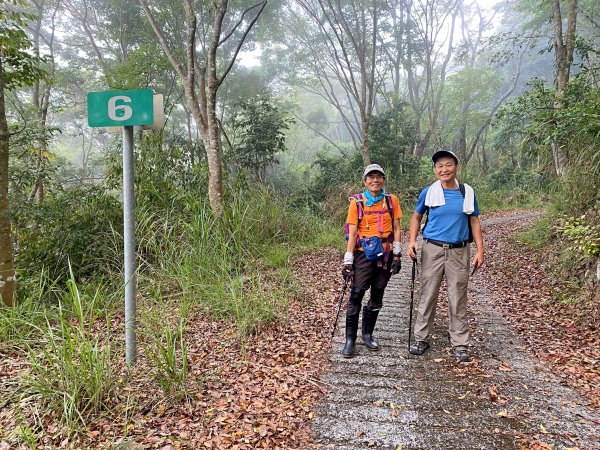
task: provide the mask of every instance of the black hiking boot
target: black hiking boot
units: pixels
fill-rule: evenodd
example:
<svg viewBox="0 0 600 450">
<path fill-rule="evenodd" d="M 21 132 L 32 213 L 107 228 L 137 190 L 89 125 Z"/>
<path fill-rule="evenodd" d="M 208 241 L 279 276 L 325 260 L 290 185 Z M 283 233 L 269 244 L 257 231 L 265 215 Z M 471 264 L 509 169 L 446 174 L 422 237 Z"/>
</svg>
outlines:
<svg viewBox="0 0 600 450">
<path fill-rule="evenodd" d="M 425 341 L 417 341 L 411 345 L 409 351 L 411 354 L 416 355 L 422 355 L 425 351 L 429 349 L 430 347 L 429 343 Z"/>
<path fill-rule="evenodd" d="M 453 349 L 453 355 L 457 360 L 459 362 L 470 362 L 471 358 L 467 349 L 455 349 L 457 348 Z"/>
<path fill-rule="evenodd" d="M 374 340 L 372 336 L 376 322 L 378 317 L 379 311 L 374 311 L 368 310 L 365 305 L 363 308 L 362 331 L 362 338 L 363 342 L 368 349 L 374 351 L 378 351 L 380 347 L 378 343 Z"/>
<path fill-rule="evenodd" d="M 354 316 L 346 316 L 346 340 L 345 345 L 341 353 L 343 357 L 347 358 L 351 358 L 354 356 L 355 346 L 357 336 L 358 324 L 358 314 Z"/>
</svg>

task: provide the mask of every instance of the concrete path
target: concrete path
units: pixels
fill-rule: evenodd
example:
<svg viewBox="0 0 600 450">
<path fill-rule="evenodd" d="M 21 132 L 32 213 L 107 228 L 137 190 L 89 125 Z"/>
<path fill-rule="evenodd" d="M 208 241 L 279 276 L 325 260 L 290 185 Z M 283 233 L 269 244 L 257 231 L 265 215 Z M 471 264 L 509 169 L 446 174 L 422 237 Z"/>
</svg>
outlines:
<svg viewBox="0 0 600 450">
<path fill-rule="evenodd" d="M 451 357 L 447 334 L 448 321 L 444 301 L 440 302 L 430 350 L 422 356 L 412 356 L 407 351 L 411 264 L 405 259 L 401 272 L 392 278 L 387 288 L 382 311 L 374 333 L 383 348 L 378 352 L 369 352 L 360 341 L 360 327 L 356 356 L 351 359 L 343 359 L 340 354 L 344 339 L 344 317 L 340 317 L 340 327 L 333 342 L 330 372 L 322 378 L 329 390 L 313 421 L 312 430 L 317 443 L 315 447 L 342 450 L 377 449 L 518 449 L 522 448 L 587 449 L 600 448 L 600 415 L 588 410 L 577 393 L 560 384 L 559 380 L 534 359 L 488 299 L 495 293 L 487 290 L 475 275 L 470 284 L 469 300 L 473 363 L 459 364 Z M 526 216 L 515 216 L 510 219 L 505 218 L 490 220 L 487 225 Z M 417 276 L 415 307 L 419 297 Z"/>
</svg>

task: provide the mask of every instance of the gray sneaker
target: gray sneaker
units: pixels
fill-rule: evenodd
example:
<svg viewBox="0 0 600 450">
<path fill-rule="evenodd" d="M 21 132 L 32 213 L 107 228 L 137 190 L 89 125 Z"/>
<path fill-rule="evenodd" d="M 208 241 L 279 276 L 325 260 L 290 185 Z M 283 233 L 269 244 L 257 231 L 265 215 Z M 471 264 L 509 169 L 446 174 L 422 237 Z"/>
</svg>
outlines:
<svg viewBox="0 0 600 450">
<path fill-rule="evenodd" d="M 470 362 L 471 360 L 468 350 L 464 349 L 454 349 L 453 351 L 453 355 L 458 361 L 459 362 Z"/>
<path fill-rule="evenodd" d="M 428 342 L 424 341 L 417 341 L 411 345 L 409 349 L 409 352 L 414 355 L 422 355 L 430 346 Z"/>
</svg>

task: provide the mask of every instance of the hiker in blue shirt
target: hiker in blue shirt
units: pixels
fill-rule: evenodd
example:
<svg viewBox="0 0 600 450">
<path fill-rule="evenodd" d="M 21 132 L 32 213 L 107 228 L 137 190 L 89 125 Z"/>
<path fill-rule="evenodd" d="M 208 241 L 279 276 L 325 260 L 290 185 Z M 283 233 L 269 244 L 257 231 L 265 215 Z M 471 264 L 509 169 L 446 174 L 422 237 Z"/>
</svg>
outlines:
<svg viewBox="0 0 600 450">
<path fill-rule="evenodd" d="M 410 354 L 421 355 L 430 347 L 429 341 L 442 278 L 446 277 L 448 294 L 449 328 L 450 341 L 454 357 L 461 362 L 470 362 L 469 345 L 470 337 L 467 316 L 467 290 L 470 264 L 475 270 L 484 263 L 483 237 L 480 224 L 478 204 L 473 190 L 468 184 L 460 184 L 456 178 L 458 167 L 458 158 L 452 151 L 440 150 L 434 154 L 432 158 L 434 171 L 437 181 L 420 193 L 409 228 L 409 242 L 407 250 L 409 257 L 416 258 L 419 247 L 416 242 L 422 218 L 427 213 L 427 220 L 423 230 L 423 242 L 421 250 L 421 296 L 414 328 L 415 343 L 410 346 Z M 477 250 L 472 262 L 470 263 L 470 241 L 475 241 Z"/>
</svg>

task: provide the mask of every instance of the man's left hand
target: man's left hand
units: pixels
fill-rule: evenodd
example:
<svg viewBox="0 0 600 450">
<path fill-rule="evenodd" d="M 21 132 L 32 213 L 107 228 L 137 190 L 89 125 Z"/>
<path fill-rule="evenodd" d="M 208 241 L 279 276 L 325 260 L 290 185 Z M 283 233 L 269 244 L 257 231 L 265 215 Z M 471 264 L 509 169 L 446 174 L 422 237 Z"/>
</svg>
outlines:
<svg viewBox="0 0 600 450">
<path fill-rule="evenodd" d="M 473 259 L 471 266 L 474 270 L 478 269 L 482 266 L 484 261 L 484 257 L 483 253 L 480 253 L 478 252 Z"/>
</svg>

